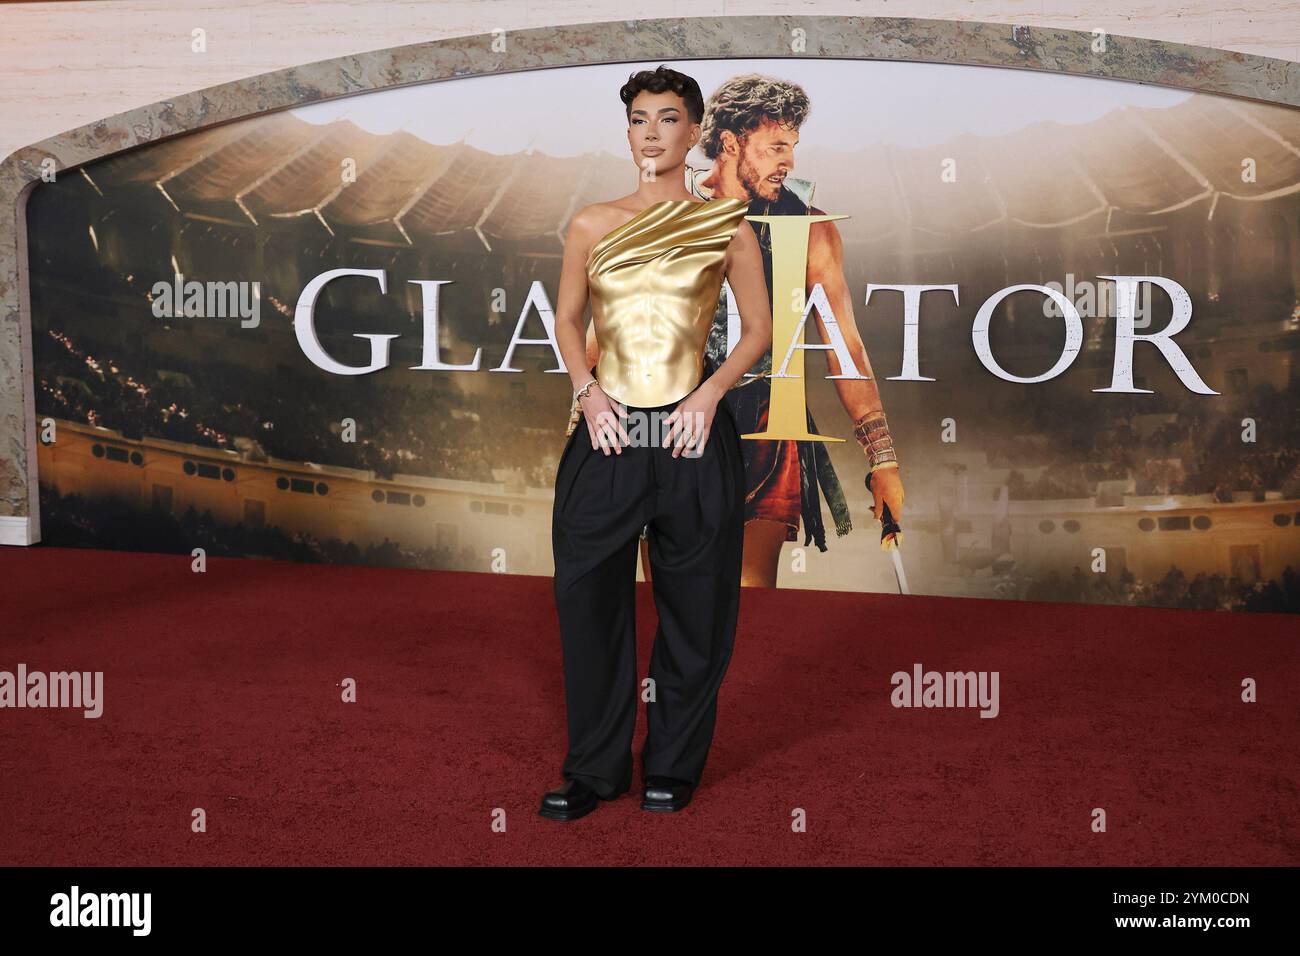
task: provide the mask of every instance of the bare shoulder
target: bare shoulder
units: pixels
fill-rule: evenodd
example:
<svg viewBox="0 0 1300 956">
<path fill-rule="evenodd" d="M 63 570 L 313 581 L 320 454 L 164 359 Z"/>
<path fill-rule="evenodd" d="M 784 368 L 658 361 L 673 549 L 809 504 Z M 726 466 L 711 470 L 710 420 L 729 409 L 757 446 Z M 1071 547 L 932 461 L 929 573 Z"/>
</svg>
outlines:
<svg viewBox="0 0 1300 956">
<path fill-rule="evenodd" d="M 728 254 L 744 253 L 751 248 L 757 250 L 759 246 L 758 239 L 752 224 L 748 220 L 742 219 L 728 246 Z"/>
<path fill-rule="evenodd" d="M 587 205 L 578 210 L 570 219 L 569 228 L 570 233 L 582 236 L 593 234 L 593 238 L 610 218 L 615 215 L 614 208 L 610 203 L 600 202 Z"/>
<path fill-rule="evenodd" d="M 570 219 L 565 235 L 566 249 L 572 250 L 583 257 L 589 256 L 592 249 L 599 239 L 609 231 L 607 203 L 593 203 L 578 210 Z"/>
<path fill-rule="evenodd" d="M 635 210 L 622 205 L 617 201 L 591 203 L 577 211 L 571 219 L 568 234 L 588 248 L 621 224 L 627 221 L 630 215 L 635 215 Z"/>
<path fill-rule="evenodd" d="M 834 220 L 817 222 L 812 224 L 809 231 L 809 256 L 814 259 L 822 255 L 827 255 L 835 257 L 842 255 L 843 242 L 841 234 Z M 812 207 L 810 211 L 812 215 L 826 215 L 819 209 Z"/>
</svg>

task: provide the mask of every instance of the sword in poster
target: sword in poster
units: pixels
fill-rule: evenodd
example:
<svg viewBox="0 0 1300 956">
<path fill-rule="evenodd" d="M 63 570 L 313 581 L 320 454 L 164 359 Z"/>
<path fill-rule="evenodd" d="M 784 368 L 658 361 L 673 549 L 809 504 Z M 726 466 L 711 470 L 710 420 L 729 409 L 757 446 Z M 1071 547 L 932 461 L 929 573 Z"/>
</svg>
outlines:
<svg viewBox="0 0 1300 956">
<path fill-rule="evenodd" d="M 900 594 L 909 595 L 910 591 L 901 559 L 900 547 L 902 538 L 902 528 L 892 514 L 886 502 L 882 510 L 881 548 L 890 552 L 892 558 Z M 865 478 L 866 489 L 871 490 L 871 472 Z"/>
</svg>

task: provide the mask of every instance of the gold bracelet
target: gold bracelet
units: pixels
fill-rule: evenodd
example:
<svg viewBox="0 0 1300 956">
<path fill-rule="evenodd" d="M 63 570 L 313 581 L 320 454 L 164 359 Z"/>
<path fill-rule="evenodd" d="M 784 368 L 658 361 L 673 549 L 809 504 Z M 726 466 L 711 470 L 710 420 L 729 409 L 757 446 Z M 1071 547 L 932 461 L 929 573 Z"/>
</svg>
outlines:
<svg viewBox="0 0 1300 956">
<path fill-rule="evenodd" d="M 586 383 L 580 390 L 575 391 L 569 421 L 566 430 L 566 438 L 573 433 L 581 416 L 579 401 L 581 397 L 585 397 L 588 393 L 592 386 L 598 384 L 597 380 L 593 378 L 590 382 Z"/>
</svg>

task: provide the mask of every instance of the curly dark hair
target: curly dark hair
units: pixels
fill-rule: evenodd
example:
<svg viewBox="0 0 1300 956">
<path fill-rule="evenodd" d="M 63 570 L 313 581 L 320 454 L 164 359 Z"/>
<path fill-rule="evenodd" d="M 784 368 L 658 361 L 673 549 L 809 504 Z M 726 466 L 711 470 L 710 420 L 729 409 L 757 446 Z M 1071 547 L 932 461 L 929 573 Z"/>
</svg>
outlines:
<svg viewBox="0 0 1300 956">
<path fill-rule="evenodd" d="M 795 83 L 754 74 L 748 74 L 730 78 L 710 96 L 705 120 L 702 124 L 700 148 L 708 158 L 714 159 L 721 150 L 721 133 L 729 130 L 743 142 L 749 132 L 759 127 L 763 120 L 769 120 L 779 125 L 797 129 L 806 121 L 811 111 L 810 99 L 802 87 Z"/>
<path fill-rule="evenodd" d="M 654 71 L 640 71 L 632 74 L 620 90 L 620 98 L 624 103 L 629 125 L 631 120 L 631 103 L 642 90 L 654 93 L 673 92 L 681 96 L 685 103 L 690 121 L 699 124 L 703 118 L 704 104 L 701 89 L 694 78 L 660 64 Z"/>
</svg>

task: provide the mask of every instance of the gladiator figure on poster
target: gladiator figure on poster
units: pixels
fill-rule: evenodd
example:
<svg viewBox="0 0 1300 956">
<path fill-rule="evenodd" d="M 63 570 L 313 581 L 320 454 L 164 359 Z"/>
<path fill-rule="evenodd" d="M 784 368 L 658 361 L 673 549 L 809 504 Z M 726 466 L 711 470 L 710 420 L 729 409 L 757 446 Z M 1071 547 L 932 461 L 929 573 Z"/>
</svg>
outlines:
<svg viewBox="0 0 1300 956">
<path fill-rule="evenodd" d="M 747 199 L 749 216 L 823 215 L 812 203 L 813 182 L 792 177 L 800 129 L 811 111 L 810 98 L 798 84 L 753 73 L 727 79 L 707 100 L 699 147 L 714 165 L 703 169 L 686 166 L 687 190 L 701 199 L 728 197 Z M 746 519 L 742 581 L 745 586 L 776 587 L 782 544 L 797 540 L 801 521 L 805 532 L 804 544 L 815 543 L 822 552 L 827 550 L 820 498 L 824 495 L 839 537 L 850 532 L 852 524 L 844 492 L 823 441 L 749 439 L 742 442 L 746 474 Z M 842 238 L 834 221 L 824 221 L 810 226 L 805 289 L 822 286 L 857 372 L 866 378 L 832 379 L 864 456 L 878 521 L 886 504 L 895 519 L 901 517 L 905 491 L 876 379 L 855 322 L 850 292 L 844 275 Z M 724 395 L 743 435 L 766 431 L 771 392 L 772 348 Z M 728 309 L 724 289 L 706 348 L 706 361 L 715 366 L 726 359 Z M 769 293 L 772 281 L 772 246 L 769 225 L 753 221 L 759 239 Z M 587 334 L 588 364 L 594 364 L 600 351 L 591 327 Z M 829 375 L 841 375 L 841 366 L 833 350 L 824 350 Z M 822 342 L 830 342 L 822 315 L 812 310 Z M 818 432 L 809 409 L 808 431 Z"/>
</svg>

